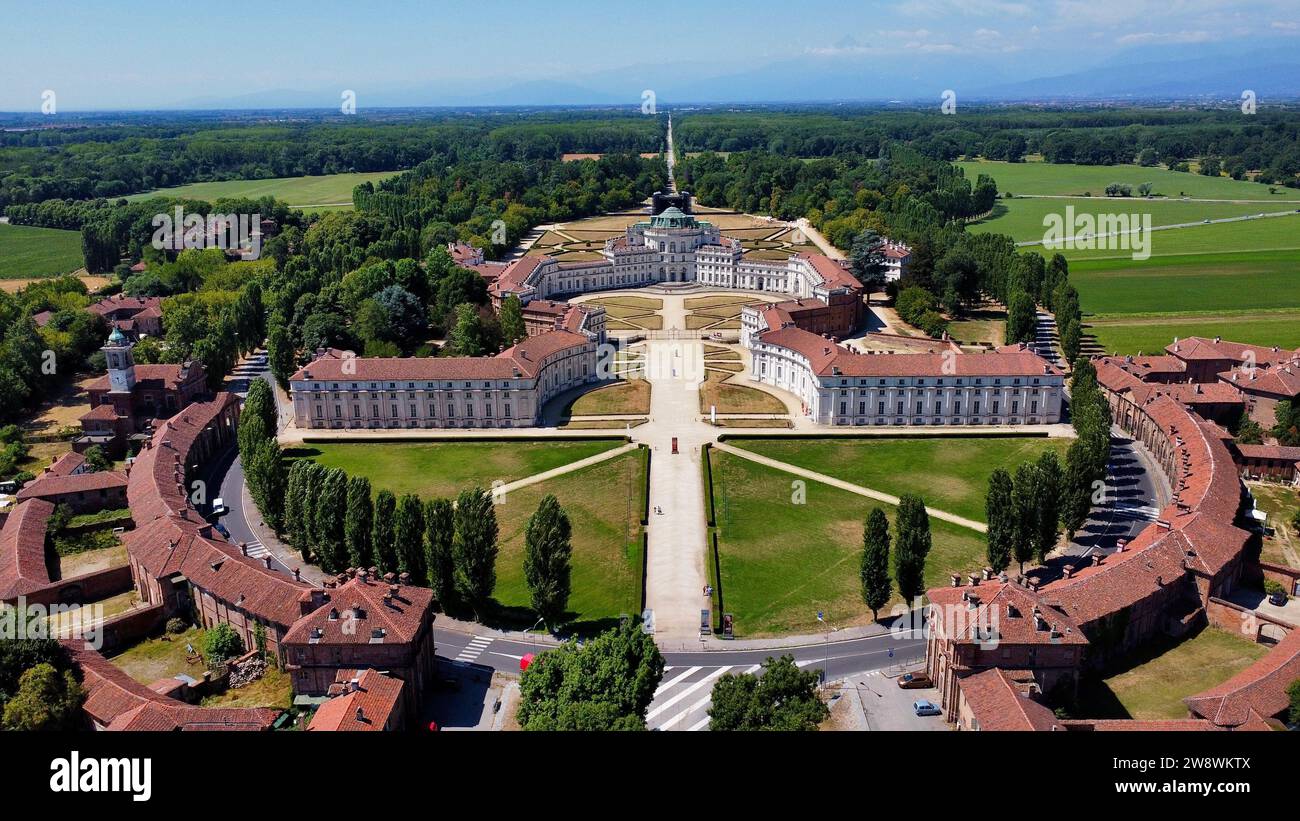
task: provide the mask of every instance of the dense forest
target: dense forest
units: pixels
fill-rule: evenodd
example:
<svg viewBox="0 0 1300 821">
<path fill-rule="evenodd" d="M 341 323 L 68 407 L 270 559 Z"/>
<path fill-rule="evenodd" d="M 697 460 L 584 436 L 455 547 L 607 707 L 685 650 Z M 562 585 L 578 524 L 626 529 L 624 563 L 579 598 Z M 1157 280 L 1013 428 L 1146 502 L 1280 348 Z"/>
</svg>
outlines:
<svg viewBox="0 0 1300 821">
<path fill-rule="evenodd" d="M 928 157 L 947 160 L 981 156 L 993 160 L 1022 161 L 1028 153 L 1041 155 L 1047 162 L 1104 165 L 1123 163 L 1160 164 L 1173 168 L 1190 160 L 1213 158 L 1229 176 L 1292 186 L 1300 185 L 1300 111 L 1264 108 L 1249 117 L 1234 109 L 1165 109 L 1149 108 L 1099 109 L 980 108 L 967 105 L 956 114 L 846 107 L 830 112 L 824 110 L 695 112 L 674 125 L 674 135 L 678 152 L 716 151 L 729 152 L 758 150 L 784 157 L 816 158 L 849 155 L 876 157 L 890 142 L 904 142 Z"/>
</svg>

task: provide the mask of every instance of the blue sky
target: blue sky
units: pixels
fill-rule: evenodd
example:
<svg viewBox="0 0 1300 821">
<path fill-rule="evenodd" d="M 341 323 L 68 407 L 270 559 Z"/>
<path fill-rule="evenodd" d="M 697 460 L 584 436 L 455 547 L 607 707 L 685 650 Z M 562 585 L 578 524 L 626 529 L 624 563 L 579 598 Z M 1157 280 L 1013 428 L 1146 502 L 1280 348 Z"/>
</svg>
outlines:
<svg viewBox="0 0 1300 821">
<path fill-rule="evenodd" d="M 630 2 L 492 0 L 358 3 L 324 0 L 254 3 L 125 2 L 117 0 L 36 3 L 0 0 L 5 35 L 0 54 L 0 110 L 35 111 L 45 88 L 55 90 L 63 110 L 166 107 L 204 98 L 228 99 L 281 90 L 336 93 L 341 89 L 355 89 L 359 98 L 418 103 L 443 93 L 462 100 L 496 88 L 542 80 L 577 83 L 606 75 L 609 85 L 649 86 L 664 75 L 663 62 L 677 62 L 679 79 L 688 72 L 720 77 L 783 61 L 875 59 L 897 66 L 902 60 L 961 67 L 963 61 L 1005 73 L 1004 79 L 1078 70 L 1116 53 L 1191 54 L 1199 50 L 1268 43 L 1285 48 L 1300 45 L 1300 17 L 1296 0 L 956 0 L 721 2 L 717 0 Z"/>
</svg>

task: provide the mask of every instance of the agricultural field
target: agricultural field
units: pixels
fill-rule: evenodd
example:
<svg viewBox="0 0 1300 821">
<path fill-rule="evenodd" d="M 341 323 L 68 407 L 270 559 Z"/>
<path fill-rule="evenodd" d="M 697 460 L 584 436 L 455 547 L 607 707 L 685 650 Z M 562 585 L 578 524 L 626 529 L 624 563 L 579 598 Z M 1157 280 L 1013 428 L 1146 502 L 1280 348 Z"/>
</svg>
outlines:
<svg viewBox="0 0 1300 821">
<path fill-rule="evenodd" d="M 1054 451 L 1062 461 L 1072 439 L 1039 437 L 913 437 L 852 439 L 837 438 L 818 439 L 734 439 L 729 444 L 777 460 L 896 496 L 907 492 L 919 494 L 929 506 L 976 521 L 985 521 L 985 497 L 990 473 L 999 466 L 1013 471 L 1020 463 L 1035 460 L 1046 450 Z"/>
<path fill-rule="evenodd" d="M 352 191 L 354 187 L 367 181 L 377 183 L 400 172 L 392 171 L 347 173 L 333 175 L 194 183 L 130 196 L 128 200 L 145 199 L 156 196 L 187 197 L 211 202 L 219 198 L 241 197 L 256 198 L 270 195 L 291 206 L 309 210 L 352 209 Z"/>
<path fill-rule="evenodd" d="M 381 443 L 309 443 L 287 452 L 290 458 L 310 458 L 327 467 L 343 469 L 348 475 L 369 477 L 375 492 L 385 488 L 397 495 L 415 493 L 426 499 L 437 497 L 454 498 L 460 491 L 477 485 L 488 489 L 494 481 L 511 482 L 580 460 L 622 445 L 622 439 L 612 438 L 591 440 L 465 441 Z"/>
<path fill-rule="evenodd" d="M 1260 213 L 1294 212 L 1293 206 L 1284 203 L 1274 206 L 1252 203 L 1238 203 L 1110 197 L 1026 198 L 998 201 L 991 215 L 967 227 L 973 233 L 1000 233 L 1009 235 L 1018 242 L 1041 241 L 1045 235 L 1044 219 L 1051 214 L 1065 218 L 1067 207 L 1072 207 L 1074 215 L 1121 214 L 1137 216 L 1150 213 L 1152 227 L 1200 223 L 1204 220 L 1254 216 Z M 1157 235 L 1155 242 L 1173 241 L 1178 238 L 1176 233 Z M 1044 253 L 1051 253 L 1058 249 L 1047 248 Z"/>
<path fill-rule="evenodd" d="M 721 579 L 713 582 L 721 592 L 724 611 L 735 614 L 737 635 L 745 637 L 820 631 L 816 613 L 824 612 L 827 625 L 840 628 L 870 623 L 871 613 L 862 602 L 858 575 L 862 544 L 862 525 L 870 508 L 881 505 L 893 524 L 893 507 L 814 482 L 807 482 L 806 503 L 793 504 L 791 482 L 798 477 L 713 449 L 710 453 Z M 931 518 L 933 544 L 925 569 L 926 586 L 943 585 L 951 573 L 967 573 L 984 564 L 985 542 L 982 534 Z M 881 613 L 882 618 L 901 601 L 897 596 Z"/>
<path fill-rule="evenodd" d="M 81 233 L 76 231 L 7 224 L 0 224 L 0 280 L 28 280 L 63 274 L 78 270 L 83 264 Z"/>
<path fill-rule="evenodd" d="M 1187 172 L 1175 172 L 1161 167 L 1144 167 L 1133 164 L 1114 166 L 1091 166 L 1037 162 L 1012 163 L 980 160 L 953 163 L 963 170 L 967 178 L 973 183 L 981 173 L 991 176 L 997 183 L 999 192 L 1021 195 L 1103 196 L 1107 184 L 1116 183 L 1129 184 L 1135 193 L 1141 184 L 1152 183 L 1154 196 L 1241 200 L 1257 200 L 1283 203 L 1300 201 L 1300 190 L 1275 186 L 1270 193 L 1270 186 L 1226 177 L 1209 177 Z"/>
</svg>

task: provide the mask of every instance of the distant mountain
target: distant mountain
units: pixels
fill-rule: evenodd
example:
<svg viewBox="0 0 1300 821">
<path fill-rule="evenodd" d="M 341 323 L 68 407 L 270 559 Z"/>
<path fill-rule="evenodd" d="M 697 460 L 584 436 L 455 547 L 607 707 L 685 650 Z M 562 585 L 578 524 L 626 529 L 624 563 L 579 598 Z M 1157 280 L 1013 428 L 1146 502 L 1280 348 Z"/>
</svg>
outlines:
<svg viewBox="0 0 1300 821">
<path fill-rule="evenodd" d="M 427 106 L 503 106 L 640 105 L 643 90 L 653 90 L 660 106 L 687 103 L 834 102 L 938 101 L 944 90 L 954 89 L 960 101 L 1040 101 L 1104 99 L 1238 98 L 1243 90 L 1252 89 L 1261 99 L 1300 98 L 1300 55 L 1290 46 L 1266 45 L 1244 52 L 1237 46 L 1199 43 L 1132 46 L 1108 53 L 1066 59 L 1037 52 L 1016 52 L 976 55 L 918 50 L 916 54 L 860 45 L 848 38 L 826 49 L 740 69 L 707 62 L 671 60 L 573 76 L 487 81 L 464 80 L 376 89 L 357 89 L 359 108 Z M 179 100 L 170 109 L 237 109 L 338 108 L 341 90 L 295 90 L 281 89 L 224 98 L 208 97 Z"/>
</svg>

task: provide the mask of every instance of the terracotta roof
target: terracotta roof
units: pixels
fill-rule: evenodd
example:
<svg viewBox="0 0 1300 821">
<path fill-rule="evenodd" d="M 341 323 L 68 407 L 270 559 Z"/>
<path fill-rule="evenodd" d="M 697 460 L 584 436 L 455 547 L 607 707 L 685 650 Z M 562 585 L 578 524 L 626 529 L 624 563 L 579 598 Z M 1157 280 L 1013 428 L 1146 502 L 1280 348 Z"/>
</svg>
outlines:
<svg viewBox="0 0 1300 821">
<path fill-rule="evenodd" d="M 787 348 L 807 359 L 813 372 L 820 376 L 877 377 L 1010 377 L 1059 376 L 1063 373 L 1040 356 L 1028 351 L 952 354 L 944 353 L 866 354 L 843 347 L 817 334 L 792 326 L 766 331 L 758 336 L 761 342 Z"/>
<path fill-rule="evenodd" d="M 1288 399 L 1300 394 L 1300 364 L 1287 363 L 1270 366 L 1259 366 L 1252 368 L 1238 368 L 1218 374 L 1221 384 L 1227 384 L 1251 393 L 1262 393 Z"/>
<path fill-rule="evenodd" d="M 1229 384 L 1221 382 L 1211 383 L 1143 383 L 1127 388 L 1135 402 L 1144 403 L 1150 398 L 1159 395 L 1168 396 L 1189 406 L 1204 404 L 1233 404 L 1246 405 L 1246 400 L 1241 391 Z"/>
<path fill-rule="evenodd" d="M 456 357 L 356 358 L 351 360 L 351 373 L 344 373 L 342 360 L 316 360 L 289 377 L 291 381 L 416 381 L 533 378 L 539 373 L 543 361 L 548 357 L 568 348 L 586 345 L 590 342 L 585 336 L 563 330 L 555 330 L 529 337 L 494 357 Z"/>
<path fill-rule="evenodd" d="M 98 315 L 103 316 L 114 313 L 127 313 L 132 315 L 148 308 L 160 308 L 161 298 L 157 297 L 147 297 L 141 298 L 125 296 L 120 294 L 103 299 L 89 306 L 87 310 Z"/>
<path fill-rule="evenodd" d="M 307 727 L 308 731 L 381 731 L 399 702 L 404 682 L 398 679 L 370 669 L 358 673 L 354 671 L 341 671 L 338 679 L 347 683 L 348 689 L 344 694 L 333 697 L 318 708 Z M 348 681 L 354 676 L 358 679 L 355 690 Z"/>
<path fill-rule="evenodd" d="M 427 588 L 399 585 L 390 586 L 382 581 L 356 576 L 336 588 L 325 590 L 325 605 L 296 621 L 283 640 L 288 644 L 327 643 L 334 644 L 404 643 L 416 640 L 427 622 L 432 608 L 433 592 Z M 396 596 L 390 596 L 391 587 L 397 587 Z"/>
<path fill-rule="evenodd" d="M 138 682 L 81 641 L 63 641 L 82 674 L 82 684 L 87 694 L 82 708 L 95 722 L 109 730 L 137 731 L 202 730 L 238 731 L 243 730 L 268 730 L 282 711 L 265 708 L 204 708 L 193 706 L 164 695 Z"/>
<path fill-rule="evenodd" d="M 209 401 L 193 403 L 159 425 L 153 437 L 138 454 L 130 470 L 127 487 L 128 502 L 137 523 L 143 523 L 155 518 L 171 515 L 189 506 L 187 495 L 183 487 L 184 471 L 191 463 L 190 452 L 201 433 L 230 407 L 239 405 L 239 398 L 233 394 L 222 392 Z"/>
<path fill-rule="evenodd" d="M 16 497 L 20 500 L 35 498 L 48 498 L 73 493 L 126 488 L 128 483 L 126 474 L 116 471 L 100 471 L 67 475 L 59 475 L 43 474 L 20 490 Z"/>
<path fill-rule="evenodd" d="M 1300 461 L 1300 447 L 1292 447 L 1272 445 L 1257 445 L 1239 444 L 1234 446 L 1243 458 L 1252 459 L 1266 459 L 1288 461 Z"/>
<path fill-rule="evenodd" d="M 1109 719 L 1103 720 L 1085 719 L 1083 720 L 1065 720 L 1060 723 L 1066 730 L 1077 731 L 1169 732 L 1174 731 L 1217 731 L 1222 729 L 1210 722 L 1200 719 L 1139 720 L 1131 719 Z"/>
<path fill-rule="evenodd" d="M 54 511 L 54 503 L 40 499 L 32 499 L 20 503 L 11 510 L 0 532 L 0 600 L 9 600 L 46 586 L 50 583 L 45 554 L 45 539 L 48 519 Z"/>
<path fill-rule="evenodd" d="M 794 258 L 806 261 L 821 278 L 825 286 L 829 289 L 839 288 L 862 289 L 862 284 L 851 273 L 837 262 L 821 254 L 809 253 L 799 253 Z"/>
<path fill-rule="evenodd" d="M 1218 726 L 1233 727 L 1251 722 L 1252 716 L 1266 718 L 1280 713 L 1290 705 L 1285 689 L 1300 677 L 1300 629 L 1293 630 L 1266 655 L 1218 686 L 1183 700 L 1193 714 L 1208 719 Z"/>
<path fill-rule="evenodd" d="M 85 464 L 85 457 L 75 451 L 69 451 L 57 457 L 54 461 L 46 470 L 44 476 L 62 476 L 71 475 Z"/>
<path fill-rule="evenodd" d="M 1292 360 L 1300 353 L 1300 349 L 1294 350 L 1232 342 L 1220 339 L 1212 339 L 1201 337 L 1190 337 L 1172 342 L 1164 348 L 1168 353 L 1182 360 L 1200 360 L 1225 359 L 1242 361 L 1248 356 L 1253 357 L 1256 365 Z"/>
<path fill-rule="evenodd" d="M 137 389 L 144 388 L 175 390 L 186 384 L 203 380 L 205 372 L 202 365 L 198 362 L 187 364 L 134 364 Z M 87 390 L 109 390 L 111 386 L 109 378 L 106 374 L 87 384 Z"/>
<path fill-rule="evenodd" d="M 1060 724 L 1051 710 L 1028 697 L 1018 686 L 1007 671 L 998 668 L 994 668 L 959 679 L 958 685 L 981 731 L 1047 731 L 1060 729 Z"/>
<path fill-rule="evenodd" d="M 1087 640 L 1075 619 L 1059 609 L 1046 597 L 1014 582 L 989 581 L 973 586 L 933 588 L 926 595 L 943 620 L 934 626 L 946 637 L 953 637 L 958 643 L 985 643 L 994 638 L 1000 642 L 1015 644 L 1086 644 Z M 994 626 L 997 632 L 992 637 L 984 631 Z"/>
</svg>

